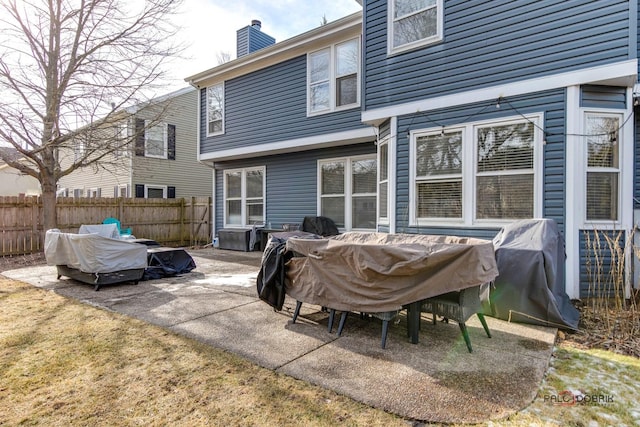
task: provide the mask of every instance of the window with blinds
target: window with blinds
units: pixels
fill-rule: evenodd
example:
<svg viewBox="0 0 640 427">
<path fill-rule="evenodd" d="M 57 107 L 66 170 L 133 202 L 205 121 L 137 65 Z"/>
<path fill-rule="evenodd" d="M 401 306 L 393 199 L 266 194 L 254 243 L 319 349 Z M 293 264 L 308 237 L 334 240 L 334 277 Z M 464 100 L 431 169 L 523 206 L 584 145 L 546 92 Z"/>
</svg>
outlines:
<svg viewBox="0 0 640 427">
<path fill-rule="evenodd" d="M 411 150 L 413 173 L 411 211 L 411 220 L 418 224 L 449 222 L 470 225 L 478 223 L 493 223 L 533 217 L 540 214 L 536 209 L 540 207 L 541 187 L 536 185 L 537 174 L 536 169 L 541 166 L 542 135 L 537 128 L 541 115 L 506 118 L 499 121 L 463 124 L 454 127 L 412 132 L 412 145 Z"/>
<path fill-rule="evenodd" d="M 379 145 L 378 152 L 379 160 L 378 158 L 379 171 L 378 194 L 378 202 L 379 216 L 381 220 L 388 220 L 388 174 L 389 168 L 388 161 L 389 163 L 388 142 L 384 142 Z"/>
<path fill-rule="evenodd" d="M 524 120 L 518 122 L 498 125 L 477 127 L 475 132 L 476 140 L 477 163 L 476 182 L 476 219 L 519 219 L 534 217 L 534 124 L 529 121 Z"/>
<path fill-rule="evenodd" d="M 462 218 L 462 150 L 463 132 L 459 131 L 437 133 L 420 136 L 416 139 L 416 176 L 417 214 L 418 218 Z"/>
<path fill-rule="evenodd" d="M 614 221 L 619 220 L 619 188 L 620 166 L 620 131 L 622 116 L 615 114 L 609 114 L 587 113 L 585 119 L 585 135 L 587 150 L 586 195 L 586 219 L 590 221 L 597 221 L 601 220 Z"/>
</svg>

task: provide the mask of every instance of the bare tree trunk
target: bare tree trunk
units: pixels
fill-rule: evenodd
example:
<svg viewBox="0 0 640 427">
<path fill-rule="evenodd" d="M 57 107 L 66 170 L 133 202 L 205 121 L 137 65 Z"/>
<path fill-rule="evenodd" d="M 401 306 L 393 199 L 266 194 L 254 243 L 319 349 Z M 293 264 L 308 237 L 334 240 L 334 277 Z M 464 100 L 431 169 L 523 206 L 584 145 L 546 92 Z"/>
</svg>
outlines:
<svg viewBox="0 0 640 427">
<path fill-rule="evenodd" d="M 56 183 L 52 177 L 43 177 L 41 185 L 42 187 L 42 197 L 43 217 L 44 229 L 45 231 L 50 229 L 57 228 L 56 192 Z"/>
</svg>

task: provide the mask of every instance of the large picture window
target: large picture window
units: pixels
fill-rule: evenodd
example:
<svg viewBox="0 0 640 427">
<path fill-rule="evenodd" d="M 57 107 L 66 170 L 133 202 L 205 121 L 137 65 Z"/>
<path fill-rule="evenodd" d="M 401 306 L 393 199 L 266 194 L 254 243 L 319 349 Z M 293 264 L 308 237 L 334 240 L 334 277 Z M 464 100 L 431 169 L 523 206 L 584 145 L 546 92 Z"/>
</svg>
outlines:
<svg viewBox="0 0 640 427">
<path fill-rule="evenodd" d="M 438 41 L 442 39 L 443 5 L 443 0 L 389 0 L 388 4 L 389 16 L 389 52 L 392 53 L 413 48 Z"/>
<path fill-rule="evenodd" d="M 357 229 L 368 230 L 375 229 L 376 225 L 377 191 L 377 165 L 376 156 L 369 156 L 324 160 L 319 163 L 319 215 L 331 218 L 339 228 L 348 230 Z"/>
<path fill-rule="evenodd" d="M 586 221 L 619 221 L 619 217 L 620 161 L 620 129 L 622 121 L 622 116 L 617 114 L 586 113 L 585 120 L 585 127 L 587 155 L 586 184 Z"/>
<path fill-rule="evenodd" d="M 470 225 L 486 223 L 493 224 L 526 218 L 532 218 L 540 215 L 540 187 L 535 180 L 540 175 L 542 148 L 542 137 L 537 125 L 541 120 L 539 114 L 525 118 L 506 119 L 499 122 L 485 122 L 429 131 L 412 132 L 412 145 L 411 149 L 413 178 L 411 220 L 413 224 L 432 224 L 448 222 Z"/>
<path fill-rule="evenodd" d="M 224 172 L 224 179 L 225 221 L 225 226 L 249 226 L 265 222 L 265 204 L 264 200 L 265 184 L 265 167 L 245 169 L 229 170 Z"/>
<path fill-rule="evenodd" d="M 207 135 L 210 136 L 224 133 L 224 84 L 221 83 L 216 85 L 207 87 L 206 91 L 207 119 Z"/>
<path fill-rule="evenodd" d="M 360 58 L 360 38 L 343 42 L 309 54 L 308 59 L 308 114 L 315 114 L 333 111 L 337 109 L 354 107 L 359 105 L 359 82 Z"/>
</svg>

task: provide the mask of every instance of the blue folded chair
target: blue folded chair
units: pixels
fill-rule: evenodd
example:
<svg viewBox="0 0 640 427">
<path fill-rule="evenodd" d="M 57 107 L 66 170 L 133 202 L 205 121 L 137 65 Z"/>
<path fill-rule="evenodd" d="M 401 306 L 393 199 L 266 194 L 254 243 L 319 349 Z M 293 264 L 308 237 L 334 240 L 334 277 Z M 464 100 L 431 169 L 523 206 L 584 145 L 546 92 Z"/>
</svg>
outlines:
<svg viewBox="0 0 640 427">
<path fill-rule="evenodd" d="M 112 217 L 107 217 L 103 222 L 103 224 L 116 224 L 118 230 L 121 236 L 122 235 L 130 235 L 133 233 L 132 232 L 131 228 L 122 229 L 120 221 L 116 218 Z"/>
</svg>

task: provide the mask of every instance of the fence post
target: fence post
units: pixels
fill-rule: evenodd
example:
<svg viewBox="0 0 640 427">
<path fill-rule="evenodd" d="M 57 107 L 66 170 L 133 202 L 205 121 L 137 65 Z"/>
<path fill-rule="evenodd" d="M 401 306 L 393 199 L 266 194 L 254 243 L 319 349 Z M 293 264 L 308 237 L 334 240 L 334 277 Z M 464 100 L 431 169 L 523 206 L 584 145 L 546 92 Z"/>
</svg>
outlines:
<svg viewBox="0 0 640 427">
<path fill-rule="evenodd" d="M 196 237 L 194 233 L 195 233 L 195 212 L 196 198 L 192 196 L 191 199 L 190 225 L 190 245 L 193 246 L 195 245 Z"/>
</svg>

